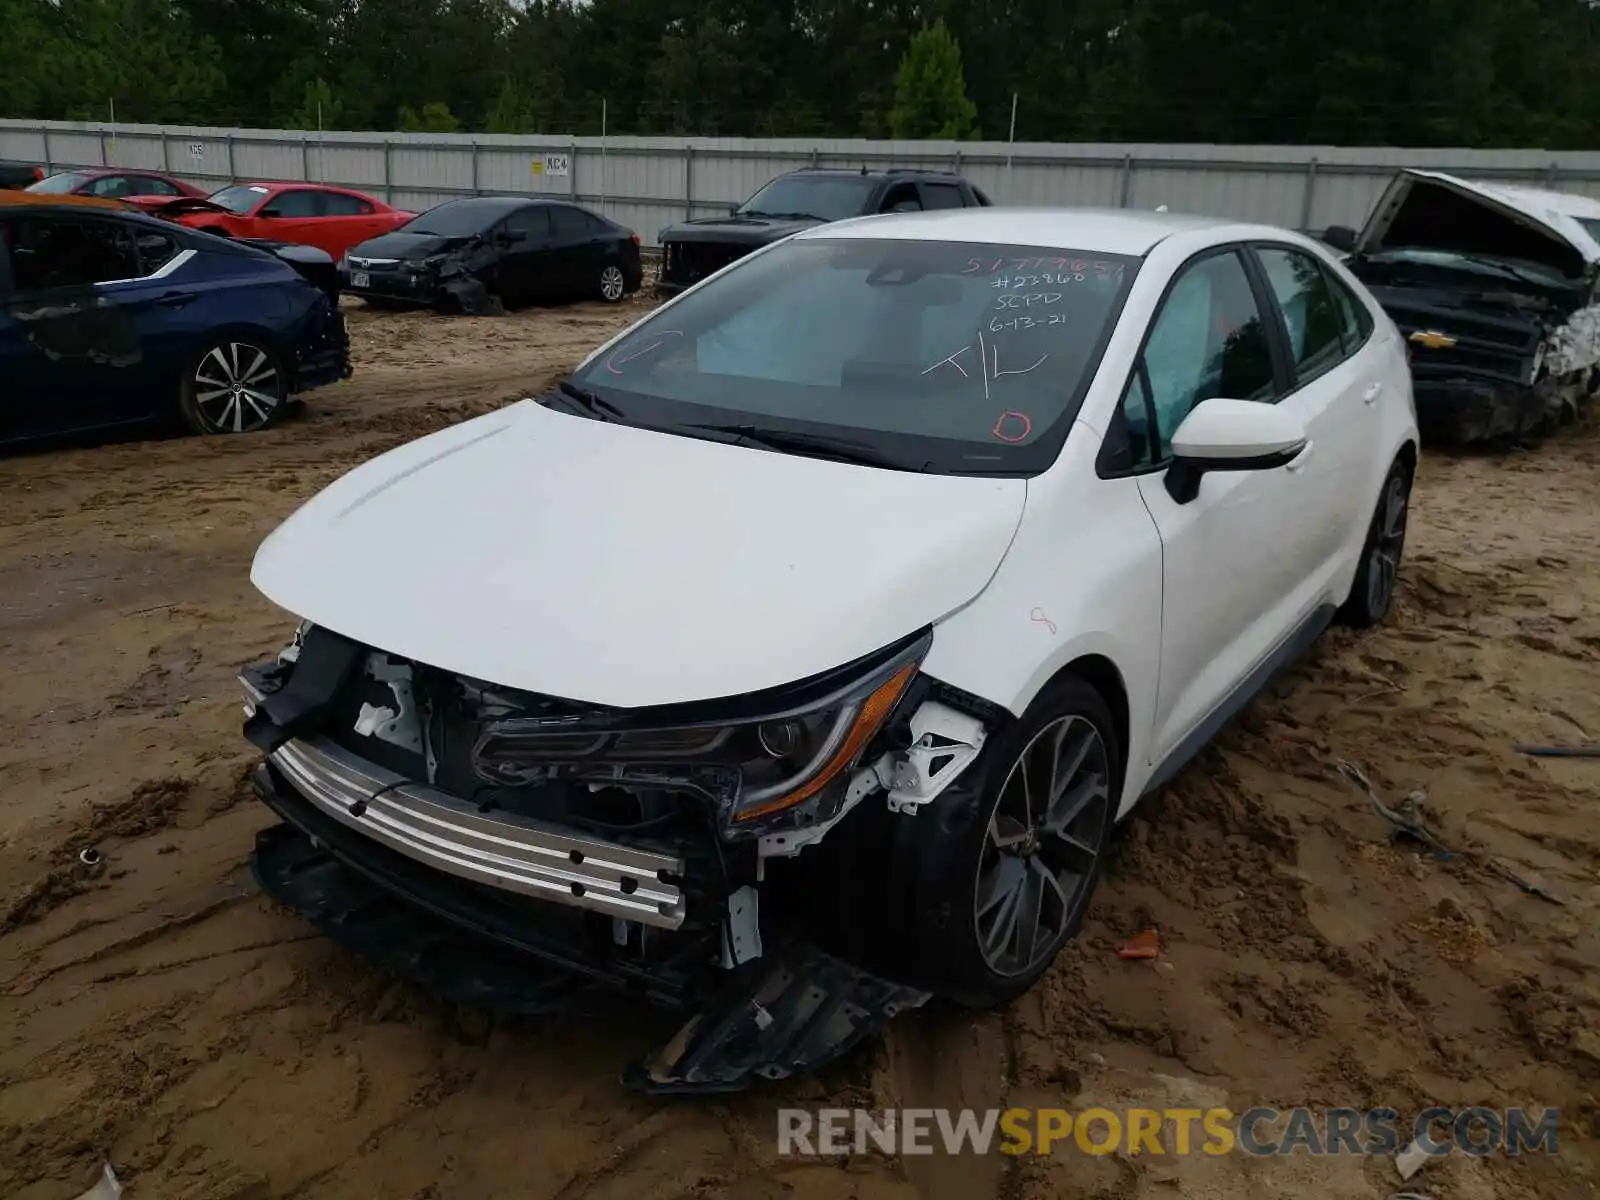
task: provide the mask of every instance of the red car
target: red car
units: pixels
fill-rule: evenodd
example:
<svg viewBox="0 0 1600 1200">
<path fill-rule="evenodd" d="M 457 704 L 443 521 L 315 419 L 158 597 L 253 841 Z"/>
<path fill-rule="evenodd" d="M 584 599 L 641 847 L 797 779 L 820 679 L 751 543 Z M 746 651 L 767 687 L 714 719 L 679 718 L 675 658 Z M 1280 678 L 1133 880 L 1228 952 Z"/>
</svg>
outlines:
<svg viewBox="0 0 1600 1200">
<path fill-rule="evenodd" d="M 147 208 L 181 198 L 197 198 L 206 196 L 205 190 L 163 172 L 108 166 L 62 170 L 39 179 L 22 190 L 39 194 L 65 194 L 88 195 L 108 199 L 124 200 Z"/>
<path fill-rule="evenodd" d="M 203 199 L 176 200 L 159 206 L 158 215 L 195 229 L 238 238 L 258 238 L 315 246 L 338 260 L 353 245 L 395 230 L 416 216 L 352 189 L 320 184 L 289 182 L 240 183 L 220 190 Z"/>
</svg>

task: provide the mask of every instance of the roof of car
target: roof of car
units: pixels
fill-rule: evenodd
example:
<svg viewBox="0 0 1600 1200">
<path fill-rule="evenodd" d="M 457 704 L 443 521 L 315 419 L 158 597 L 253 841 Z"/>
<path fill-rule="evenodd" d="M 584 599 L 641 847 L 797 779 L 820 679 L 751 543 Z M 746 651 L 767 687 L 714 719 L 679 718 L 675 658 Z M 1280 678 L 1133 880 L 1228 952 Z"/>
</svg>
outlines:
<svg viewBox="0 0 1600 1200">
<path fill-rule="evenodd" d="M 796 235 L 803 238 L 849 237 L 963 241 L 997 244 L 1038 246 L 1134 256 L 1146 255 L 1156 244 L 1175 233 L 1240 226 L 1238 222 L 1218 217 L 1121 209 L 976 207 L 900 213 L 857 218 L 816 227 Z"/>
<path fill-rule="evenodd" d="M 67 193 L 37 193 L 20 190 L 0 189 L 0 207 L 13 206 L 47 207 L 64 206 L 90 207 L 127 212 L 132 211 L 130 207 L 116 199 Z"/>
</svg>

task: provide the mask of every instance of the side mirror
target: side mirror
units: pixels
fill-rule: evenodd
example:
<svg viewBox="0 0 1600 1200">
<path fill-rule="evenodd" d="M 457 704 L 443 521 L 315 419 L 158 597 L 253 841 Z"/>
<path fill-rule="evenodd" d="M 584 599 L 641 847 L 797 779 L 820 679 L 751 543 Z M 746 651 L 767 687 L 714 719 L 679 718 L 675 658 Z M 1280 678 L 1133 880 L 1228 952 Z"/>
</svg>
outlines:
<svg viewBox="0 0 1600 1200">
<path fill-rule="evenodd" d="M 509 230 L 501 232 L 501 240 L 508 244 L 520 243 L 528 240 L 529 234 L 527 230 Z"/>
<path fill-rule="evenodd" d="M 730 216 L 734 216 L 738 215 L 742 205 L 737 203 L 730 203 L 728 206 L 728 212 Z"/>
<path fill-rule="evenodd" d="M 1272 470 L 1289 465 L 1310 447 L 1307 432 L 1301 421 L 1279 405 L 1215 397 L 1199 403 L 1178 426 L 1172 437 L 1173 461 L 1165 476 L 1165 488 L 1176 503 L 1187 504 L 1197 497 L 1203 476 L 1208 472 Z"/>
<path fill-rule="evenodd" d="M 1331 247 L 1343 253 L 1349 254 L 1355 251 L 1358 235 L 1352 228 L 1344 226 L 1329 226 L 1320 236 L 1320 240 Z"/>
<path fill-rule="evenodd" d="M 279 218 L 283 216 L 281 209 L 273 206 L 267 206 L 260 211 L 259 216 L 263 218 Z"/>
</svg>

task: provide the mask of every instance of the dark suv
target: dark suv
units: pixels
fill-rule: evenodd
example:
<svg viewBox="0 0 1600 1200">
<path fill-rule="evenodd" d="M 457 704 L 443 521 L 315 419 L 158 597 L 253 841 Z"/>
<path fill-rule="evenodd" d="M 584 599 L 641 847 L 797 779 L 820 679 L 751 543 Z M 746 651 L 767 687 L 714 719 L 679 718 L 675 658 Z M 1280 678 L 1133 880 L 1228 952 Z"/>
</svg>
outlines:
<svg viewBox="0 0 1600 1200">
<path fill-rule="evenodd" d="M 806 168 L 775 177 L 726 217 L 691 220 L 663 229 L 658 236 L 664 252 L 657 290 L 662 295 L 675 294 L 757 248 L 814 225 L 869 214 L 992 205 L 983 192 L 955 173 L 927 170 L 893 169 L 882 171 Z"/>
</svg>

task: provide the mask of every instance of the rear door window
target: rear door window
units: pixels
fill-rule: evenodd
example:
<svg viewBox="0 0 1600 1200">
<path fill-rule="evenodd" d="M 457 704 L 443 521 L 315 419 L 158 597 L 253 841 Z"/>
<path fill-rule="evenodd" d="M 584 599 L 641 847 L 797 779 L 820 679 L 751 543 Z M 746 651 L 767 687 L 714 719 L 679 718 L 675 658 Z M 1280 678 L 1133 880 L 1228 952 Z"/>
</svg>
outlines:
<svg viewBox="0 0 1600 1200">
<path fill-rule="evenodd" d="M 176 197 L 182 195 L 181 190 L 169 181 L 157 176 L 130 176 L 131 188 L 130 194 L 139 195 L 164 196 Z"/>
<path fill-rule="evenodd" d="M 1340 363 L 1346 354 L 1342 328 L 1343 322 L 1321 265 L 1309 254 L 1285 247 L 1264 245 L 1256 248 L 1257 256 L 1284 319 L 1297 380 L 1300 384 L 1315 379 Z"/>
<path fill-rule="evenodd" d="M 965 207 L 960 189 L 956 185 L 947 183 L 924 182 L 920 186 L 923 204 L 926 209 L 960 208 Z"/>
<path fill-rule="evenodd" d="M 586 215 L 578 209 L 562 205 L 553 205 L 548 208 L 554 237 L 558 240 L 588 239 L 592 234 Z"/>
<path fill-rule="evenodd" d="M 179 252 L 181 248 L 173 238 L 159 232 L 140 230 L 136 235 L 135 240 L 139 263 L 138 275 L 142 277 L 151 275 L 172 260 Z"/>
<path fill-rule="evenodd" d="M 345 216 L 366 215 L 372 212 L 372 205 L 358 197 L 335 192 L 325 192 L 320 194 L 322 203 L 322 215 L 331 216 Z"/>
<path fill-rule="evenodd" d="M 546 206 L 536 205 L 515 211 L 505 220 L 504 227 L 508 232 L 526 232 L 533 241 L 537 242 L 546 240 L 551 232 L 549 210 Z"/>
<path fill-rule="evenodd" d="M 322 215 L 323 210 L 320 193 L 305 189 L 298 189 L 282 192 L 273 197 L 260 215 L 284 218 L 308 218 Z"/>
<path fill-rule="evenodd" d="M 15 290 L 25 292 L 84 286 L 136 278 L 142 274 L 138 249 L 130 229 L 114 222 L 29 214 L 15 217 L 8 222 L 8 253 Z"/>
</svg>

